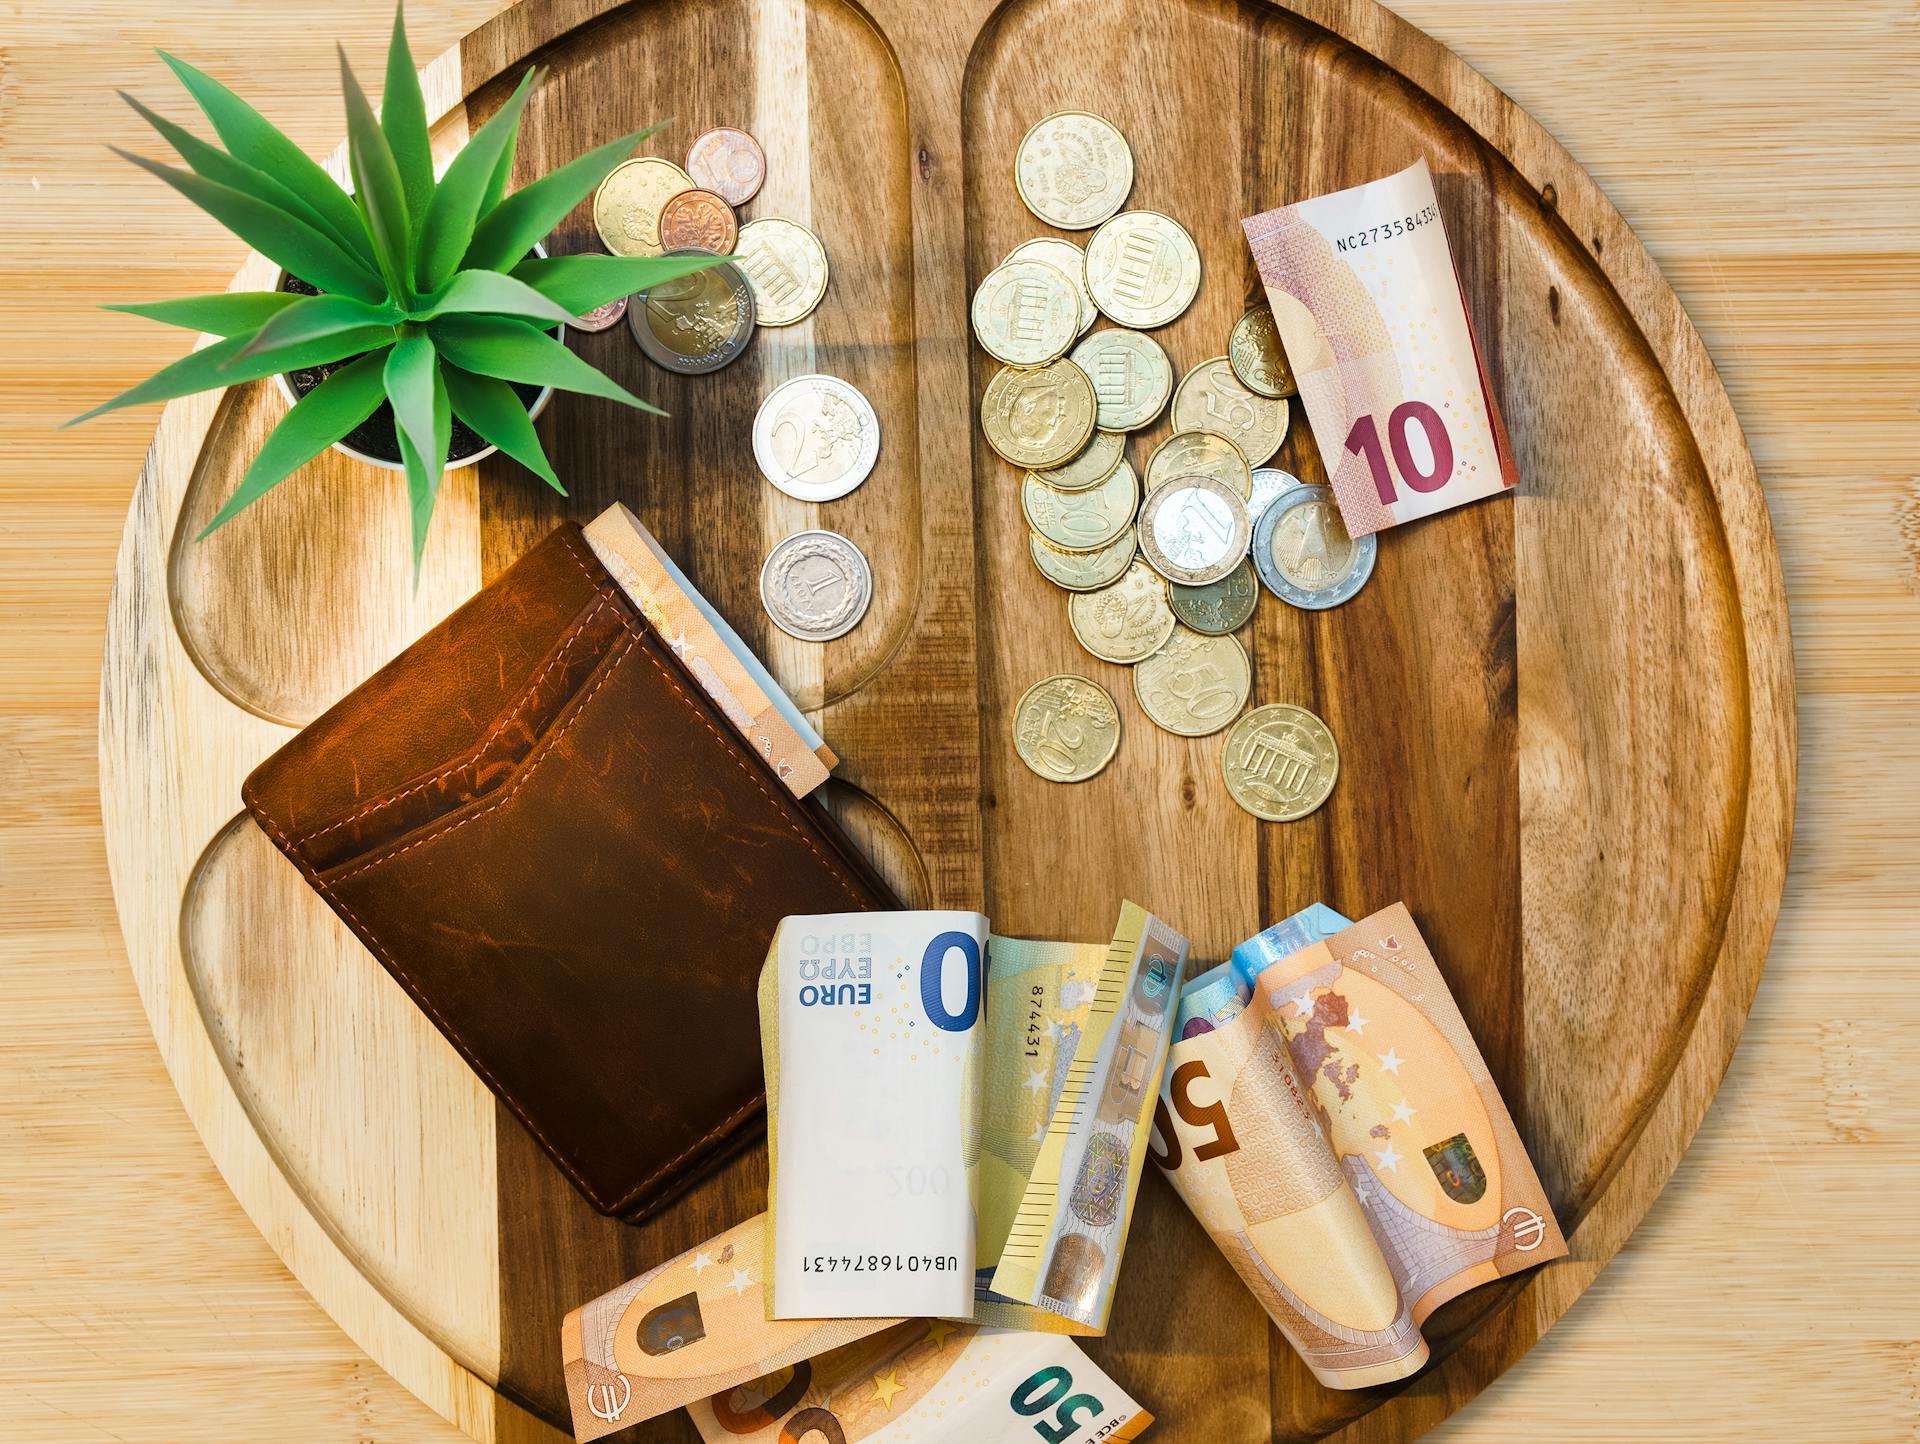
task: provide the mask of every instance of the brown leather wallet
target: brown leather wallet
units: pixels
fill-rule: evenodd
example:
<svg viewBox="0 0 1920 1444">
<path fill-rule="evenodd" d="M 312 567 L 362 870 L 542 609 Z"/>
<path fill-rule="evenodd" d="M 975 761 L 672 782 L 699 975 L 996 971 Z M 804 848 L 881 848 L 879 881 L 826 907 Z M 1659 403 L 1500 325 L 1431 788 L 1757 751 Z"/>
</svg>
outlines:
<svg viewBox="0 0 1920 1444">
<path fill-rule="evenodd" d="M 243 798 L 261 825 L 599 1211 L 632 1220 L 650 1213 L 730 1146 L 758 1129 L 764 1100 L 755 988 L 768 943 L 784 915 L 900 906 L 816 801 L 795 798 L 709 701 L 569 522 L 288 743 L 247 778 Z"/>
</svg>

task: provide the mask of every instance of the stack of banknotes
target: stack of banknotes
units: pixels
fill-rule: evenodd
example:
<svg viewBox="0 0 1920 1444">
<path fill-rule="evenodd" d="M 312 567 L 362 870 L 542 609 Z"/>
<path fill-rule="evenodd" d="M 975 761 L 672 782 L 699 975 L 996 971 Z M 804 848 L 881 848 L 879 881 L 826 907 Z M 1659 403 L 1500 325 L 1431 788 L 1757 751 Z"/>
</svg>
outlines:
<svg viewBox="0 0 1920 1444">
<path fill-rule="evenodd" d="M 1480 1055 L 1408 911 L 1398 904 L 1356 924 L 1318 903 L 1253 937 L 1182 986 L 1187 942 L 1154 915 L 1128 902 L 1107 946 L 998 938 L 978 913 L 924 912 L 787 918 L 773 942 L 760 984 L 773 1174 L 769 1210 L 569 1314 L 561 1338 L 577 1436 L 587 1441 L 685 1405 L 705 1440 L 957 1441 L 1135 1439 L 1153 1418 L 1066 1336 L 1105 1332 L 1144 1159 L 1150 1155 L 1284 1334 L 1326 1385 L 1351 1389 L 1405 1378 L 1429 1359 L 1421 1322 L 1456 1294 L 1567 1252 L 1544 1192 Z"/>
</svg>

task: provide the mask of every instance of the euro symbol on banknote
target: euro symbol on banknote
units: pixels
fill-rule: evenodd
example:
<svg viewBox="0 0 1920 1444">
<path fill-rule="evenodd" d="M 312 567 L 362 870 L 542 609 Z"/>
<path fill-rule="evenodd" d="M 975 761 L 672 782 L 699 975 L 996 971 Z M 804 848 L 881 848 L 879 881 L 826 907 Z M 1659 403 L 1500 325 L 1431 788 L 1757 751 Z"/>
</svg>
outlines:
<svg viewBox="0 0 1920 1444">
<path fill-rule="evenodd" d="M 619 1391 L 617 1403 L 615 1397 L 616 1384 L 592 1385 L 586 1389 L 586 1398 L 589 1411 L 597 1418 L 609 1423 L 617 1421 L 631 1401 L 632 1389 L 631 1382 L 623 1375 L 618 1378 L 617 1385 Z M 603 1396 L 606 1403 L 600 1403 Z"/>
</svg>

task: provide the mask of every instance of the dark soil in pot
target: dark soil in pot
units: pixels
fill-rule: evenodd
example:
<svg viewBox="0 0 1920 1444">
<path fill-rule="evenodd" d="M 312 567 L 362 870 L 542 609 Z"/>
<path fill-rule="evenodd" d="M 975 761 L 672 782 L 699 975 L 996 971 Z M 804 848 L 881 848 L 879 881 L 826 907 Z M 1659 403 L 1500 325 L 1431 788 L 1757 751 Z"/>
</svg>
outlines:
<svg viewBox="0 0 1920 1444">
<path fill-rule="evenodd" d="M 367 419 L 342 439 L 344 444 L 368 455 L 399 465 L 402 461 L 392 404 L 384 401 Z M 484 450 L 490 445 L 455 416 L 452 421 L 447 462 L 452 465 Z M 283 374 L 297 397 L 304 397 L 336 370 L 359 358 L 352 357 L 319 366 L 290 371 Z M 316 286 L 290 274 L 283 276 L 280 290 L 305 295 L 321 294 Z M 531 408 L 543 388 L 528 383 L 510 383 L 524 406 Z"/>
</svg>

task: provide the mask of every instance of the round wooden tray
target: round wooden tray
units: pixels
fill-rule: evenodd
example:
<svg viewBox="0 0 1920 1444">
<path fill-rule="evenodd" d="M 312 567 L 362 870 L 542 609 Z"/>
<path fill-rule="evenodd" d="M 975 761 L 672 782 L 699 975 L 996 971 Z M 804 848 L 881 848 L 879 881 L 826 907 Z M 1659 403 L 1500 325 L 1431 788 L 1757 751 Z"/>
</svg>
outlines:
<svg viewBox="0 0 1920 1444">
<path fill-rule="evenodd" d="M 500 458 L 447 479 L 418 589 L 411 581 L 401 481 L 329 455 L 203 544 L 192 542 L 284 405 L 264 384 L 169 405 L 139 483 L 120 552 L 102 679 L 102 789 L 113 880 L 135 974 L 168 1068 L 227 1182 L 291 1269 L 371 1356 L 476 1439 L 551 1439 L 566 1420 L 556 1331 L 562 1312 L 762 1206 L 765 1153 L 750 1151 L 667 1216 L 635 1229 L 596 1217 L 239 809 L 239 781 L 257 761 L 549 529 L 619 499 L 634 507 L 774 668 L 846 759 L 836 804 L 910 897 L 983 908 L 1008 933 L 1102 938 L 1124 893 L 1187 929 L 1201 959 L 1316 897 L 1355 915 L 1406 899 L 1446 969 L 1568 1232 L 1574 1257 L 1456 1300 L 1429 1328 L 1440 1362 L 1405 1387 L 1338 1395 L 1317 1386 L 1160 1179 L 1148 1177 L 1109 1337 L 1090 1346 L 1178 1440 L 1410 1439 L 1497 1377 L 1572 1303 L 1636 1226 L 1692 1136 L 1736 1043 L 1779 903 L 1790 833 L 1795 725 L 1786 605 L 1762 494 L 1726 396 L 1696 334 L 1646 252 L 1583 171 L 1529 117 L 1442 47 L 1367 0 L 865 0 L 523 0 L 428 67 L 437 142 L 451 147 L 499 104 L 529 58 L 550 68 L 523 125 L 521 181 L 621 132 L 673 114 L 671 151 L 715 123 L 747 125 L 768 150 L 769 182 L 747 211 L 811 224 L 832 256 L 832 290 L 809 323 L 760 334 L 743 360 L 711 377 L 677 378 L 648 367 L 623 330 L 577 339 L 586 356 L 674 413 L 668 421 L 562 396 L 540 429 L 574 497 L 565 503 Z M 1256 698 L 1312 705 L 1342 741 L 1344 774 L 1329 805 L 1299 825 L 1258 825 L 1217 782 L 1218 738 L 1188 743 L 1149 726 L 1121 673 L 1078 651 L 1058 595 L 1031 568 L 1012 474 L 975 438 L 975 401 L 993 367 L 966 342 L 971 284 L 1038 225 L 1014 195 L 1010 159 L 1027 124 L 1064 106 L 1110 115 L 1138 157 L 1132 204 L 1167 211 L 1195 233 L 1208 270 L 1196 305 L 1159 336 L 1181 369 L 1217 352 L 1255 285 L 1239 218 L 1428 159 L 1516 448 L 1522 490 L 1388 533 L 1370 586 L 1325 615 L 1263 602 L 1249 630 Z M 781 378 L 817 369 L 847 376 L 871 397 L 885 428 L 880 467 L 859 492 L 821 508 L 787 501 L 757 477 L 747 443 L 756 403 Z M 779 535 L 818 522 L 853 535 L 876 564 L 876 600 L 862 627 L 826 648 L 791 642 L 765 622 L 754 589 L 760 559 Z M 1067 668 L 1100 677 L 1124 710 L 1120 756 L 1096 781 L 1070 789 L 1041 783 L 1012 754 L 1009 708 L 1031 680 Z M 1320 464 L 1299 421 L 1279 463 L 1316 480 Z M 562 250 L 591 243 L 585 206 L 560 229 Z M 692 1438 L 682 1414 L 636 1437 Z M 234 284 L 269 283 L 256 256 Z"/>
</svg>

